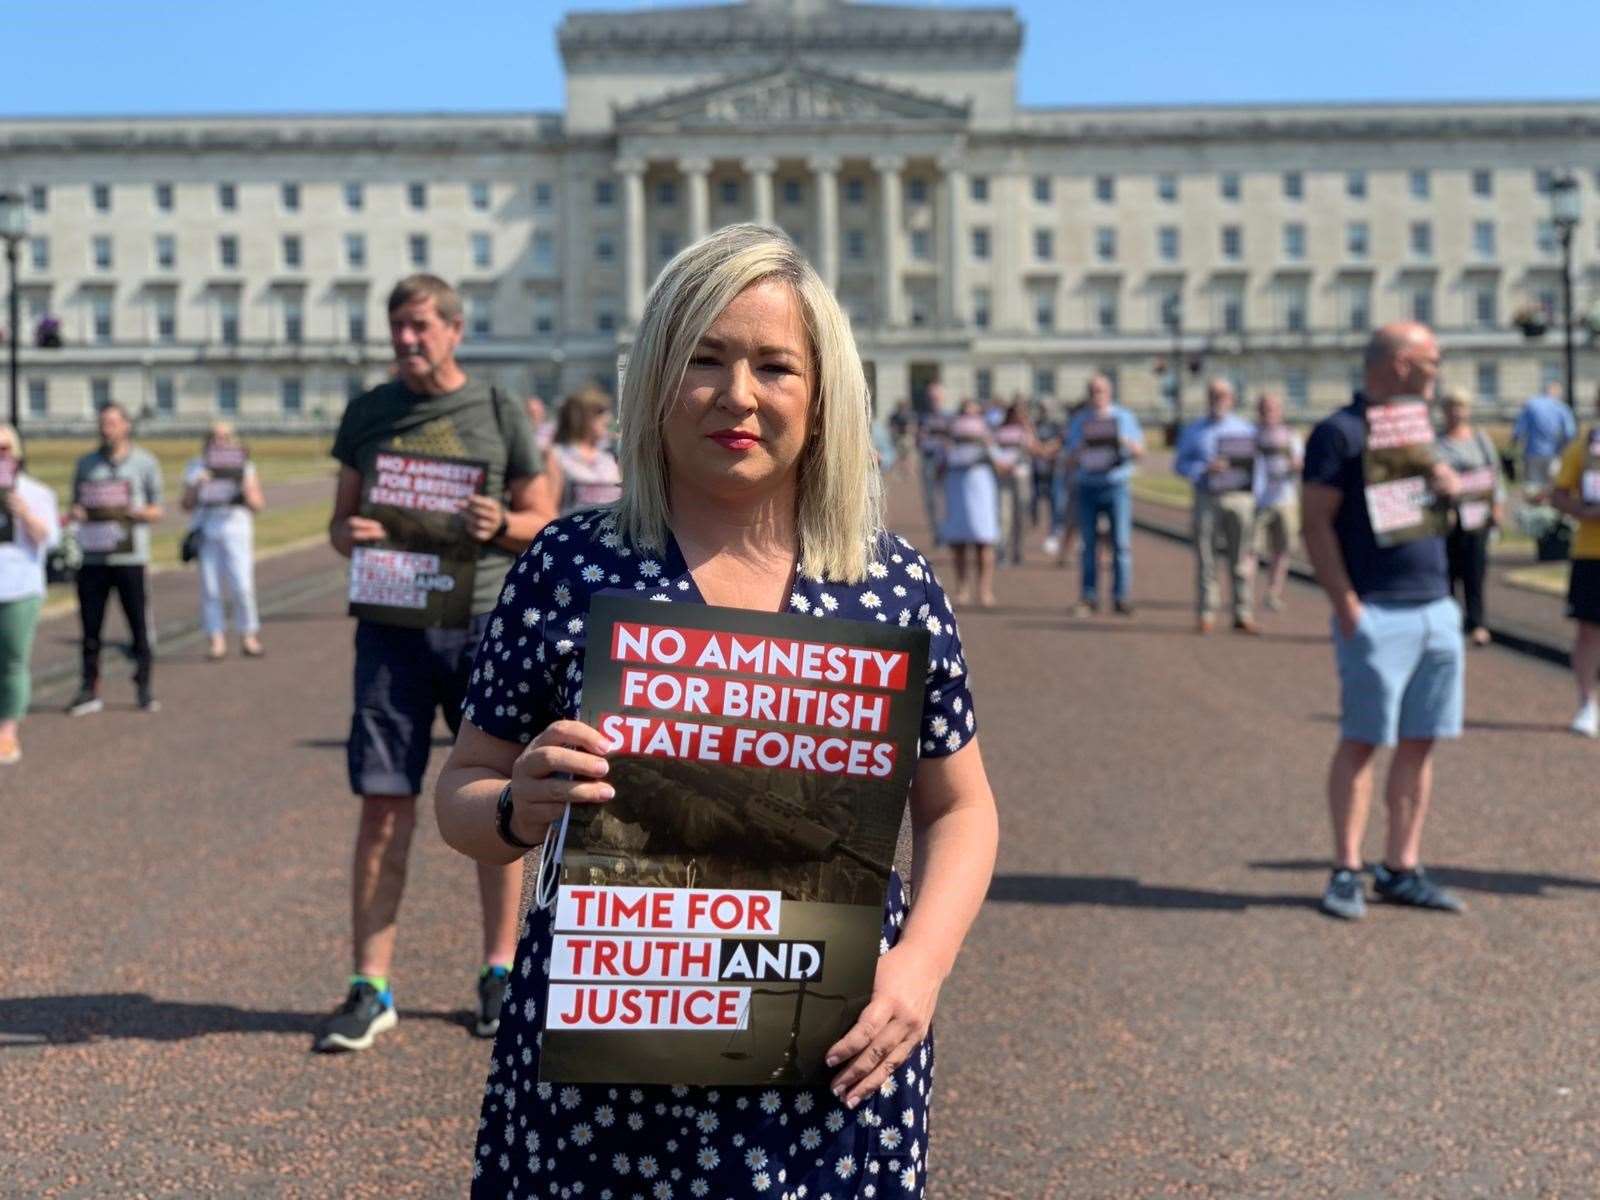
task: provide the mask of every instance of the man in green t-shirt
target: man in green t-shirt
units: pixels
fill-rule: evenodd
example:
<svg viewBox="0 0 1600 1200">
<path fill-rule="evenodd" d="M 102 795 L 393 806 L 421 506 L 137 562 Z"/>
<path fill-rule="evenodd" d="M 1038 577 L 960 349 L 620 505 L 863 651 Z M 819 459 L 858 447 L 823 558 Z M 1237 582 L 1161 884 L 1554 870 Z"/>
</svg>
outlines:
<svg viewBox="0 0 1600 1200">
<path fill-rule="evenodd" d="M 353 861 L 353 972 L 346 1001 L 323 1022 L 314 1044 L 317 1050 L 362 1050 L 397 1021 L 388 979 L 410 843 L 437 710 L 454 734 L 474 657 L 512 561 L 554 514 L 535 485 L 543 461 L 519 407 L 483 383 L 469 379 L 454 357 L 463 329 L 461 298 L 443 279 L 421 273 L 400 281 L 387 301 L 396 377 L 350 402 L 331 451 L 341 465 L 329 535 L 334 549 L 351 560 L 351 610 L 358 618 L 355 637 L 355 706 L 347 748 L 350 788 L 363 799 Z M 507 867 L 477 867 L 484 926 L 484 955 L 475 1034 L 487 1037 L 495 1033 L 515 950 L 522 875 L 520 862 Z"/>
</svg>

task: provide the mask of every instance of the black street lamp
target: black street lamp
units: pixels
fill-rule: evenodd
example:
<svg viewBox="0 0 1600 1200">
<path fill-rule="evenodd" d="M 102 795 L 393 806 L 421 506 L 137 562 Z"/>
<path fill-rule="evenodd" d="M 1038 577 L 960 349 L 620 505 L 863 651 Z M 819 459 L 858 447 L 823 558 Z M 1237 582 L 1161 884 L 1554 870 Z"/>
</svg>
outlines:
<svg viewBox="0 0 1600 1200">
<path fill-rule="evenodd" d="M 1573 234 L 1582 214 L 1577 179 L 1571 172 L 1564 172 L 1551 180 L 1550 191 L 1552 220 L 1560 241 L 1562 259 L 1565 394 L 1569 407 L 1576 408 L 1575 351 L 1575 327 L 1573 305 L 1572 250 Z"/>
<path fill-rule="evenodd" d="M 23 196 L 18 192 L 0 192 L 0 238 L 5 241 L 8 269 L 9 299 L 8 308 L 9 390 L 10 422 L 14 428 L 19 428 L 19 348 L 21 333 L 19 326 L 19 294 L 17 261 L 18 245 L 27 232 L 27 216 Z"/>
</svg>

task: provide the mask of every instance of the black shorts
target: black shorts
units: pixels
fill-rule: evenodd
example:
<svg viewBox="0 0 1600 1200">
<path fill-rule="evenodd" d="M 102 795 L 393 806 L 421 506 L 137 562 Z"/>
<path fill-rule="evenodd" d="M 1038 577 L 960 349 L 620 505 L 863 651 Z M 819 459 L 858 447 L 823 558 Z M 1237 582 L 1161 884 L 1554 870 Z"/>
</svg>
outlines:
<svg viewBox="0 0 1600 1200">
<path fill-rule="evenodd" d="M 1600 624 L 1600 559 L 1573 559 L 1570 564 L 1570 579 L 1567 600 L 1567 615 L 1579 621 L 1592 624 Z"/>
<path fill-rule="evenodd" d="M 355 630 L 354 709 L 346 751 L 351 791 L 361 796 L 415 796 L 420 794 L 429 756 L 435 713 L 441 709 L 452 735 L 457 732 L 474 659 L 491 614 L 480 614 L 462 629 L 406 629 L 360 620 Z"/>
</svg>

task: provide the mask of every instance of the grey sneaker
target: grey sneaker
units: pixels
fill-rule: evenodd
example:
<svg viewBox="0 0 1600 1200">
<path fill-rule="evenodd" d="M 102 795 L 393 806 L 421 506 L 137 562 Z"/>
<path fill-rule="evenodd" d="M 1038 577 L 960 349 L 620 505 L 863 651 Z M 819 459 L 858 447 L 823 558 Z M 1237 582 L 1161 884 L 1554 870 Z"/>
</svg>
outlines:
<svg viewBox="0 0 1600 1200">
<path fill-rule="evenodd" d="M 1374 868 L 1375 891 L 1386 902 L 1436 911 L 1458 913 L 1464 911 L 1466 906 L 1457 896 L 1433 882 L 1421 866 L 1408 871 L 1393 871 L 1380 864 Z"/>
<path fill-rule="evenodd" d="M 1358 920 L 1366 915 L 1366 905 L 1364 885 L 1358 872 L 1347 868 L 1337 868 L 1331 874 L 1320 903 L 1320 910 L 1328 915 L 1345 920 Z"/>
</svg>

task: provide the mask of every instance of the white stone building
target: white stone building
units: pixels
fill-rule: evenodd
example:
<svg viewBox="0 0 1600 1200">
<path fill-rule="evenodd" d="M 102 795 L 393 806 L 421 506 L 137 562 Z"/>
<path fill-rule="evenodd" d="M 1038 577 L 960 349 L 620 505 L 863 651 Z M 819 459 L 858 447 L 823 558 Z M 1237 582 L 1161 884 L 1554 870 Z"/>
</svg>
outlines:
<svg viewBox="0 0 1600 1200">
<path fill-rule="evenodd" d="M 1580 312 L 1600 295 L 1600 103 L 1118 108 L 1022 108 L 1014 80 L 1024 30 L 1012 10 L 845 3 L 841 0 L 749 0 L 744 4 L 568 15 L 559 30 L 568 97 L 564 113 L 0 120 L 0 185 L 29 197 L 31 230 L 21 254 L 24 420 L 84 421 L 106 395 L 179 422 L 232 412 L 254 427 L 333 420 L 349 393 L 382 378 L 388 354 L 383 300 L 394 279 L 425 267 L 459 284 L 468 302 L 467 363 L 515 390 L 557 394 L 594 378 L 608 385 L 654 272 L 690 239 L 734 219 L 774 221 L 797 238 L 851 313 L 882 411 L 940 376 L 954 393 L 1075 395 L 1091 370 L 1111 370 L 1124 401 L 1157 412 L 1176 340 L 1165 316 L 1180 297 L 1182 361 L 1287 393 L 1291 406 L 1322 411 L 1345 398 L 1367 326 L 1415 314 L 1444 334 L 1447 378 L 1490 400 L 1515 401 L 1561 371 L 1560 330 L 1532 344 L 1510 327 L 1511 310 L 1528 300 L 1559 309 L 1560 263 L 1544 192 L 1554 170 L 1576 170 L 1587 210 L 1575 242 Z M 48 313 L 61 319 L 63 347 L 36 350 L 29 332 Z M 1597 375 L 1580 352 L 1580 379 Z"/>
</svg>

